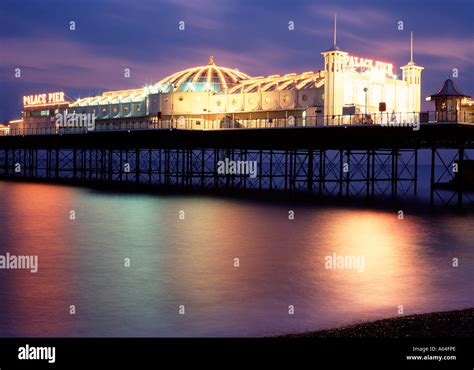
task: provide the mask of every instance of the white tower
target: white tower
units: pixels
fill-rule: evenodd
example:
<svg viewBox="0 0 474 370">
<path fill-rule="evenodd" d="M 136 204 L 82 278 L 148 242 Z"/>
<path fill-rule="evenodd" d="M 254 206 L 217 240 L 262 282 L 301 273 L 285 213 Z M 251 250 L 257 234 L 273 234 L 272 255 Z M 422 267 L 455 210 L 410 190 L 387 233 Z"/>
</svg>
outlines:
<svg viewBox="0 0 474 370">
<path fill-rule="evenodd" d="M 413 32 L 411 32 L 410 47 L 410 62 L 406 65 L 401 67 L 403 74 L 402 78 L 407 85 L 407 100 L 406 104 L 408 112 L 420 112 L 421 106 L 421 73 L 424 68 L 416 65 L 413 59 Z"/>
<path fill-rule="evenodd" d="M 329 50 L 321 53 L 324 57 L 325 68 L 324 93 L 324 116 L 331 116 L 342 115 L 343 110 L 344 90 L 344 62 L 348 53 L 340 50 L 337 46 L 337 15 L 334 16 L 334 42 L 332 48 Z M 337 120 L 337 118 L 327 117 L 327 123 L 332 123 Z"/>
</svg>

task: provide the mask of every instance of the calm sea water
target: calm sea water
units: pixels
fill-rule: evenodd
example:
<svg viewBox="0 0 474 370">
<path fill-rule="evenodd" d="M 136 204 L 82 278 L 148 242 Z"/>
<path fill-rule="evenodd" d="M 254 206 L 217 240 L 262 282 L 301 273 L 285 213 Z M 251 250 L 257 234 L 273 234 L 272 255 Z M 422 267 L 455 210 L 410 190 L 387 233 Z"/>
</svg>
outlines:
<svg viewBox="0 0 474 370">
<path fill-rule="evenodd" d="M 396 316 L 400 304 L 406 314 L 474 307 L 474 215 L 437 214 L 433 215 L 406 213 L 404 220 L 398 220 L 396 211 L 267 203 L 200 196 L 168 196 L 109 193 L 64 186 L 0 182 L 0 254 L 39 255 L 39 271 L 0 270 L 0 336 L 260 336 L 323 329 L 364 321 Z M 325 269 L 325 257 L 331 254 L 364 256 L 364 271 Z M 287 216 L 290 209 L 295 212 L 295 219 L 290 221 Z M 453 258 L 459 258 L 459 268 L 452 267 Z M 124 267 L 124 258 L 130 258 L 131 267 Z M 70 220 L 70 210 L 76 211 L 76 220 Z M 178 219 L 180 210 L 185 211 L 185 220 Z M 70 305 L 75 305 L 76 315 L 70 315 Z M 288 315 L 289 305 L 294 306 L 294 315 Z M 185 315 L 178 314 L 181 304 L 185 309 Z M 240 266 L 234 267 L 235 258 L 239 258 Z"/>
</svg>

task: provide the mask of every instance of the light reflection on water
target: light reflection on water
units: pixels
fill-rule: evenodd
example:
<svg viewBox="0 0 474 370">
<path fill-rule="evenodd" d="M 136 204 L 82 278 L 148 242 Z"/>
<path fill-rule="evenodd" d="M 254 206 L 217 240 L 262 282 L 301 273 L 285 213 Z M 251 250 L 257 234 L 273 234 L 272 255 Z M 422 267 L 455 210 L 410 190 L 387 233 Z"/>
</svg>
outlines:
<svg viewBox="0 0 474 370">
<path fill-rule="evenodd" d="M 405 214 L 403 222 L 397 219 L 397 212 L 335 207 L 312 207 L 292 206 L 296 220 L 288 221 L 289 205 L 283 205 L 197 196 L 180 197 L 99 193 L 87 189 L 37 184 L 0 183 L 0 254 L 39 254 L 39 272 L 0 270 L 0 336 L 224 336 L 269 335 L 327 328 L 397 315 L 398 306 L 403 305 L 405 314 L 473 307 L 473 289 L 474 255 L 473 250 L 474 216 L 441 215 L 435 216 Z M 365 256 L 365 271 L 329 270 L 324 267 L 325 256 L 334 254 Z M 455 256 L 461 261 L 458 268 L 450 267 Z M 178 315 L 179 305 L 185 305 L 186 315 Z M 76 306 L 76 316 L 69 315 L 70 304 Z M 131 268 L 124 267 L 124 258 L 131 258 Z M 295 315 L 288 315 L 288 305 L 295 306 Z M 69 220 L 70 210 L 76 211 L 76 221 Z M 185 210 L 185 220 L 178 220 L 179 210 Z M 233 267 L 234 258 L 240 258 L 240 268 Z"/>
</svg>

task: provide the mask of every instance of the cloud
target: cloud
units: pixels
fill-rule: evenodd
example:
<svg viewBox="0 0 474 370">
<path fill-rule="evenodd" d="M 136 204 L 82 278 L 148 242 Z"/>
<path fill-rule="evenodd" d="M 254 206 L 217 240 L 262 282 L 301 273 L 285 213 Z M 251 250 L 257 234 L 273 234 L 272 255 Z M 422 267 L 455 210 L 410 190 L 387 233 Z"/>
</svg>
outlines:
<svg viewBox="0 0 474 370">
<path fill-rule="evenodd" d="M 207 30 L 218 30 L 224 27 L 228 19 L 231 19 L 231 15 L 238 3 L 231 0 L 223 0 L 219 1 L 211 0 L 167 0 L 168 3 L 175 6 L 176 10 L 179 15 L 179 20 L 182 20 L 192 28 Z"/>
<path fill-rule="evenodd" d="M 295 61 L 302 61 L 306 60 L 307 51 L 295 48 L 269 44 L 263 41 L 256 44 L 253 50 L 244 53 L 238 50 L 234 50 L 230 44 L 227 48 L 175 45 L 169 46 L 166 53 L 157 52 L 154 59 L 141 60 L 132 54 L 124 54 L 120 56 L 114 56 L 98 53 L 96 47 L 91 47 L 80 42 L 66 39 L 44 39 L 36 40 L 10 38 L 2 41 L 4 49 L 9 51 L 3 56 L 2 65 L 6 70 L 11 69 L 10 82 L 14 83 L 13 70 L 18 67 L 22 69 L 22 82 L 37 84 L 46 83 L 59 86 L 64 86 L 64 90 L 76 88 L 120 89 L 125 88 L 137 88 L 149 83 L 155 83 L 171 73 L 194 66 L 207 64 L 210 55 L 214 56 L 217 65 L 233 68 L 237 68 L 243 72 L 255 75 L 281 74 L 295 71 L 293 65 Z M 131 72 L 131 79 L 124 79 L 124 68 L 129 68 Z M 31 50 L 42 50 L 32 58 Z"/>
<path fill-rule="evenodd" d="M 362 28 L 373 28 L 376 23 L 383 23 L 394 22 L 393 17 L 387 12 L 373 8 L 365 7 L 356 7 L 354 3 L 350 4 L 350 10 L 348 7 L 334 6 L 323 6 L 319 4 L 316 4 L 311 7 L 311 10 L 315 15 L 320 16 L 332 21 L 335 13 L 337 13 L 337 18 L 338 24 L 342 23 L 345 26 L 356 26 Z"/>
<path fill-rule="evenodd" d="M 47 83 L 62 86 L 66 88 L 84 88 L 93 86 L 98 87 L 117 88 L 129 87 L 133 85 L 140 87 L 139 81 L 153 75 L 155 71 L 154 66 L 124 56 L 119 58 L 97 54 L 94 50 L 80 43 L 62 39 L 52 40 L 2 39 L 3 48 L 9 52 L 4 54 L 2 64 L 4 68 L 12 71 L 11 78 L 13 83 L 13 69 L 19 67 L 22 71 L 21 82 L 40 83 Z M 131 68 L 131 81 L 124 78 L 124 68 Z M 32 50 L 41 50 L 32 57 Z"/>
<path fill-rule="evenodd" d="M 421 56 L 431 58 L 438 58 L 443 60 L 447 65 L 456 64 L 463 66 L 471 65 L 474 58 L 474 46 L 471 38 L 453 37 L 415 36 L 414 43 L 414 50 L 415 60 Z M 341 36 L 345 41 L 345 45 L 357 45 L 355 52 L 370 56 L 378 56 L 390 59 L 399 59 L 404 57 L 408 61 L 410 50 L 409 38 L 405 40 L 399 39 L 390 39 L 383 35 L 380 39 L 368 38 L 356 35 L 352 32 L 342 31 Z M 430 59 L 430 68 L 432 61 Z"/>
</svg>

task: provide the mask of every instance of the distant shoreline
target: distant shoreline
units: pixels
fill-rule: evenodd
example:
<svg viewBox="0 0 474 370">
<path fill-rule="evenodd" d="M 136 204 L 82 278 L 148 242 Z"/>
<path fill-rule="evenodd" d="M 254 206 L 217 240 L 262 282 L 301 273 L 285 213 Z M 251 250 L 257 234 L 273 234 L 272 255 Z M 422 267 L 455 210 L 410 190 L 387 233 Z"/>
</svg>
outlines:
<svg viewBox="0 0 474 370">
<path fill-rule="evenodd" d="M 343 327 L 332 329 L 319 331 L 285 335 L 280 337 L 287 338 L 367 338 L 371 337 L 378 338 L 397 338 L 420 337 L 425 338 L 448 337 L 474 337 L 474 308 L 467 309 L 411 315 L 385 319 Z"/>
</svg>

